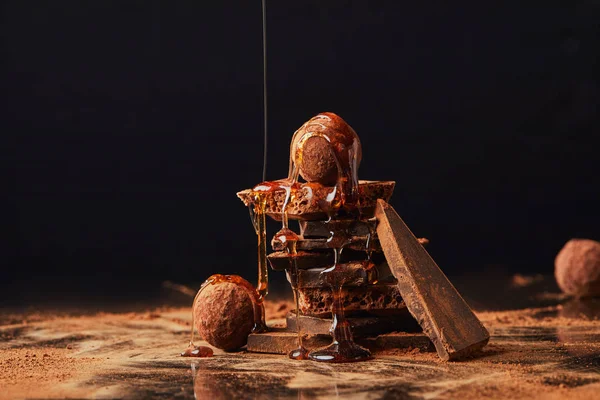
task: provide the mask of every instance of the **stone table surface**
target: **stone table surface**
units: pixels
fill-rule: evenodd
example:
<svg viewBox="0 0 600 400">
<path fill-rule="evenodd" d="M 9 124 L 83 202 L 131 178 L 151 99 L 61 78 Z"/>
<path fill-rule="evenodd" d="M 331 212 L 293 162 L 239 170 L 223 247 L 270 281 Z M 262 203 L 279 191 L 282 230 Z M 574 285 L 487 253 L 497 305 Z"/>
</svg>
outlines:
<svg viewBox="0 0 600 400">
<path fill-rule="evenodd" d="M 214 357 L 197 359 L 179 357 L 189 338 L 190 308 L 161 307 L 151 311 L 122 313 L 20 312 L 5 310 L 0 313 L 0 398 L 195 398 L 200 399 L 321 398 L 392 399 L 508 398 L 573 399 L 600 398 L 600 299 L 583 301 L 565 300 L 558 294 L 518 287 L 508 297 L 530 299 L 526 306 L 476 312 L 491 334 L 490 344 L 474 358 L 459 362 L 441 362 L 435 353 L 409 349 L 393 349 L 376 355 L 372 361 L 346 364 L 332 364 L 288 360 L 286 356 L 215 351 Z M 471 302 L 479 305 L 476 294 Z"/>
</svg>

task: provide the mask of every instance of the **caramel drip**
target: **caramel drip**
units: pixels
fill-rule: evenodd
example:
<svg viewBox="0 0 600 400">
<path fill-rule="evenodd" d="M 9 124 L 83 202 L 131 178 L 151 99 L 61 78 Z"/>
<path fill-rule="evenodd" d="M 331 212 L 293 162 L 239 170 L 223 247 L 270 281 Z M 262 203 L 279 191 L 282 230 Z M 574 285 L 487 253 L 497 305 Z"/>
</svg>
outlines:
<svg viewBox="0 0 600 400">
<path fill-rule="evenodd" d="M 256 290 L 259 296 L 257 300 L 261 305 L 268 293 L 268 272 L 266 242 L 266 220 L 265 216 L 266 196 L 260 192 L 255 192 L 254 213 L 254 225 L 257 236 L 258 270 L 258 282 Z M 260 316 L 255 315 L 255 324 L 253 332 L 257 333 L 267 331 L 266 319 L 265 318 L 264 307 L 262 307 Z"/>
<path fill-rule="evenodd" d="M 286 194 L 282 208 L 282 213 L 281 217 L 282 225 L 282 229 L 274 235 L 274 240 L 280 241 L 284 246 L 289 256 L 290 264 L 289 268 L 296 307 L 296 319 L 297 341 L 298 347 L 289 353 L 290 358 L 298 360 L 306 359 L 308 352 L 302 345 L 302 335 L 299 317 L 298 273 L 297 268 L 297 255 L 296 244 L 299 239 L 296 233 L 289 229 L 288 215 L 287 210 L 288 206 L 293 199 L 299 186 L 297 183 L 299 171 L 294 165 L 290 171 L 290 178 L 272 182 L 264 182 L 256 186 L 253 190 L 256 192 L 263 193 L 283 189 Z"/>
<path fill-rule="evenodd" d="M 372 225 L 367 223 L 367 224 L 369 231 L 366 242 L 365 243 L 365 251 L 367 255 L 367 260 L 370 261 L 372 257 L 373 248 L 372 247 L 372 241 L 376 233 Z"/>
<path fill-rule="evenodd" d="M 294 296 L 296 320 L 297 342 L 297 348 L 289 352 L 289 358 L 299 360 L 307 359 L 308 351 L 303 347 L 301 326 L 299 316 L 299 296 L 298 292 L 299 284 L 299 278 L 297 264 L 297 242 L 299 239 L 298 235 L 285 226 L 274 236 L 274 240 L 278 241 L 284 245 L 289 256 L 290 265 L 289 270 L 291 284 Z"/>
<path fill-rule="evenodd" d="M 299 238 L 294 232 L 289 229 L 288 224 L 288 220 L 287 209 L 289 202 L 293 200 L 293 194 L 294 180 L 297 180 L 298 168 L 292 169 L 292 177 L 286 181 L 287 185 L 280 185 L 286 192 L 286 197 L 282 209 L 282 229 L 276 236 L 276 240 L 285 241 L 285 247 L 287 252 L 290 257 L 290 273 L 292 282 L 292 287 L 295 305 L 297 342 L 297 348 L 289 352 L 289 358 L 297 360 L 303 360 L 308 358 L 308 351 L 303 347 L 302 338 L 302 334 L 299 316 L 299 295 L 298 291 L 299 281 L 297 263 L 297 242 Z"/>
<path fill-rule="evenodd" d="M 180 354 L 183 357 L 212 357 L 213 355 L 213 351 L 210 347 L 204 346 L 196 346 L 192 344 L 190 344 L 190 345 L 185 351 Z"/>
<path fill-rule="evenodd" d="M 335 249 L 334 265 L 322 272 L 331 287 L 332 293 L 332 324 L 330 331 L 333 339 L 331 344 L 326 347 L 314 350 L 309 353 L 309 359 L 314 361 L 338 363 L 362 361 L 370 359 L 371 355 L 370 351 L 356 344 L 353 340 L 350 323 L 345 317 L 342 295 L 344 279 L 339 267 L 339 261 L 343 247 Z"/>
</svg>

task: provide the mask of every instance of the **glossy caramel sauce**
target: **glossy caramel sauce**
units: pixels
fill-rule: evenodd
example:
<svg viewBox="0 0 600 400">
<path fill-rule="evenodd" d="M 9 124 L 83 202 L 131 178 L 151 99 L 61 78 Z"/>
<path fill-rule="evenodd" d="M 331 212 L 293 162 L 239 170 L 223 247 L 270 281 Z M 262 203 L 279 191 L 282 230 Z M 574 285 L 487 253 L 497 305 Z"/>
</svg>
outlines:
<svg viewBox="0 0 600 400">
<path fill-rule="evenodd" d="M 338 363 L 362 361 L 370 359 L 371 355 L 370 351 L 356 344 L 353 340 L 350 323 L 346 320 L 342 299 L 342 294 L 344 279 L 344 275 L 339 266 L 339 261 L 343 247 L 334 249 L 335 253 L 335 258 L 334 265 L 322 272 L 332 291 L 332 325 L 330 330 L 333 340 L 329 346 L 311 351 L 308 358 L 314 361 Z"/>
<path fill-rule="evenodd" d="M 265 215 L 266 197 L 262 191 L 254 191 L 254 203 L 249 206 L 257 238 L 258 268 L 258 282 L 256 290 L 258 294 L 258 300 L 261 305 L 268 293 L 268 271 L 266 243 L 266 220 Z M 252 331 L 256 333 L 265 332 L 269 329 L 266 324 L 265 315 L 263 306 L 261 315 L 257 320 L 255 317 L 255 329 Z"/>
<path fill-rule="evenodd" d="M 287 227 L 283 227 L 280 231 L 275 234 L 273 240 L 278 242 L 284 245 L 289 256 L 290 265 L 289 268 L 289 273 L 292 284 L 291 284 L 294 296 L 296 321 L 297 339 L 297 348 L 289 352 L 288 356 L 292 359 L 299 360 L 307 359 L 308 355 L 308 351 L 303 347 L 302 338 L 302 333 L 299 316 L 299 302 L 298 285 L 299 281 L 297 263 L 297 248 L 296 244 L 299 239 L 298 235 Z M 287 224 L 287 218 L 283 218 L 284 224 Z"/>
<path fill-rule="evenodd" d="M 213 355 L 213 351 L 210 347 L 204 346 L 196 346 L 191 343 L 189 347 L 183 352 L 181 354 L 182 357 L 199 357 L 203 358 L 206 357 L 212 357 Z"/>
</svg>

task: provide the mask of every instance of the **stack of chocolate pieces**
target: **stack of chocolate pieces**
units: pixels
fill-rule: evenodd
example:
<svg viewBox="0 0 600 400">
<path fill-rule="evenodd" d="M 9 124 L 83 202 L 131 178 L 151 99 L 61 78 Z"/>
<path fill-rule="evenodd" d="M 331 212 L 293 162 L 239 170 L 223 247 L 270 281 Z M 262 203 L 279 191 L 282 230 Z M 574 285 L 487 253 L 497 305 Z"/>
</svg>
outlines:
<svg viewBox="0 0 600 400">
<path fill-rule="evenodd" d="M 298 221 L 298 240 L 296 246 L 295 265 L 298 272 L 298 289 L 301 333 L 306 336 L 305 345 L 309 349 L 327 344 L 330 340 L 332 297 L 331 288 L 323 271 L 331 267 L 335 261 L 335 247 L 340 247 L 340 239 L 343 243 L 338 266 L 343 277 L 342 302 L 356 341 L 373 349 L 376 343 L 367 339 L 391 332 L 403 332 L 385 337 L 385 346 L 379 338 L 378 346 L 432 348 L 431 343 L 407 310 L 395 278 L 389 268 L 377 236 L 377 222 L 374 216 L 377 199 L 390 200 L 395 185 L 394 181 L 359 181 L 360 218 L 341 215 L 330 216 L 319 208 L 318 192 L 327 193 L 334 189 L 323 187 L 320 191 L 311 190 L 313 196 L 305 196 L 309 191 L 304 189 L 315 185 L 300 184 L 286 207 L 288 219 Z M 248 342 L 248 351 L 285 354 L 293 347 L 296 339 L 296 315 L 295 310 L 288 314 L 286 328 L 273 330 L 267 333 L 250 335 Z M 289 283 L 294 284 L 291 274 L 291 256 L 279 240 L 271 240 L 272 251 L 267 257 L 271 268 L 276 271 L 286 271 Z M 267 192 L 265 214 L 279 221 L 286 196 L 285 189 Z M 247 204 L 252 204 L 253 190 L 246 190 L 238 193 L 238 197 Z"/>
<path fill-rule="evenodd" d="M 333 218 L 328 221 L 300 221 L 300 238 L 297 243 L 296 265 L 298 269 L 298 289 L 300 312 L 303 316 L 331 318 L 332 295 L 324 271 L 332 266 L 335 261 L 334 247 L 336 239 L 342 237 L 345 243 L 338 264 L 344 276 L 342 300 L 346 316 L 360 315 L 364 316 L 385 314 L 392 316 L 403 313 L 406 307 L 399 292 L 396 280 L 391 273 L 381 249 L 376 233 L 376 220 L 363 218 L 359 220 Z M 287 270 L 290 284 L 294 283 L 289 271 L 290 266 L 288 254 L 278 241 L 272 241 L 274 252 L 267 257 L 273 270 L 280 271 Z"/>
<path fill-rule="evenodd" d="M 329 333 L 334 337 L 330 346 L 310 352 L 308 358 L 316 361 L 343 362 L 370 359 L 371 353 L 352 342 L 369 348 L 418 347 L 427 349 L 432 343 L 441 359 L 448 360 L 458 359 L 472 354 L 487 344 L 489 333 L 424 248 L 421 240 L 416 238 L 389 203 L 395 184 L 390 181 L 359 181 L 357 171 L 362 158 L 362 148 L 356 132 L 340 117 L 332 113 L 321 113 L 303 124 L 294 134 L 291 143 L 288 179 L 262 183 L 253 188 L 238 193 L 238 197 L 260 217 L 253 220 L 264 221 L 265 215 L 282 222 L 282 228 L 272 240 L 273 252 L 266 257 L 264 223 L 255 224 L 259 238 L 259 283 L 265 287 L 267 273 L 266 258 L 274 270 L 286 272 L 298 299 L 299 318 L 293 313 L 287 317 L 287 327 L 249 335 L 247 347 L 249 351 L 285 354 L 297 346 L 312 350 L 330 342 Z M 299 221 L 298 233 L 290 231 L 287 219 Z M 302 335 L 309 337 L 302 343 L 297 343 L 297 321 Z M 299 183 L 299 176 L 307 182 Z"/>
</svg>

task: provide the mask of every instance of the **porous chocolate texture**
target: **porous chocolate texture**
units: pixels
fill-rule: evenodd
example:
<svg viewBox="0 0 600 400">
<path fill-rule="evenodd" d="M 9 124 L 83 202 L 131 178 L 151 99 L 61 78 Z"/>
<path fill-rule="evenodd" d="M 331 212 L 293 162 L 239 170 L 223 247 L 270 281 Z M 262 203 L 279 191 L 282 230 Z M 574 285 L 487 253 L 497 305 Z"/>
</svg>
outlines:
<svg viewBox="0 0 600 400">
<path fill-rule="evenodd" d="M 365 286 L 378 282 L 378 271 L 373 264 L 365 265 L 365 262 L 356 261 L 337 265 L 339 270 L 338 274 L 341 275 L 343 280 L 342 285 L 346 287 L 357 286 Z M 322 272 L 327 268 L 314 268 L 308 269 L 298 270 L 298 287 L 303 289 L 308 288 L 327 288 L 330 284 L 330 278 Z M 287 274 L 288 281 L 293 284 L 288 269 Z"/>
<path fill-rule="evenodd" d="M 342 299 L 343 305 L 346 313 L 351 316 L 353 311 L 385 312 L 392 313 L 406 307 L 397 285 L 393 284 L 376 284 L 367 286 L 355 287 L 349 286 L 343 288 Z M 299 297 L 300 311 L 303 315 L 316 316 L 326 316 L 331 315 L 332 297 L 332 292 L 330 288 L 326 286 L 319 288 L 299 288 Z"/>
<path fill-rule="evenodd" d="M 314 184 L 301 184 L 298 190 L 294 189 L 294 194 L 290 200 L 286 208 L 289 219 L 302 220 L 328 220 L 327 212 L 323 208 L 323 200 L 333 191 L 334 187 L 322 186 Z M 374 214 L 377 199 L 383 199 L 388 201 L 394 190 L 395 182 L 391 181 L 359 181 L 358 191 L 361 214 L 363 218 L 372 218 Z M 285 203 L 286 193 L 285 189 L 280 189 L 262 193 L 266 200 L 265 213 L 270 217 L 276 220 L 280 221 L 282 217 L 282 208 Z M 247 189 L 237 193 L 238 198 L 247 206 L 254 204 L 254 196 L 255 192 L 251 189 Z"/>
</svg>

